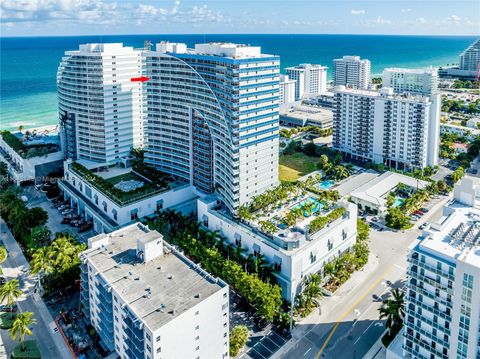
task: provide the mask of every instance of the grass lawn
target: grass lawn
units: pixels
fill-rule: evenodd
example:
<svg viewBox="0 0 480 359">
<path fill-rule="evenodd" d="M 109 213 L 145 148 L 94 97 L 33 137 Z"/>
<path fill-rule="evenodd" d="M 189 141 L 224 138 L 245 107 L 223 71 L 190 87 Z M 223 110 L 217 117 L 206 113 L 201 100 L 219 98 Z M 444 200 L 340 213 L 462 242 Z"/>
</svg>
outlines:
<svg viewBox="0 0 480 359">
<path fill-rule="evenodd" d="M 282 181 L 294 181 L 303 176 L 316 170 L 319 161 L 319 157 L 313 157 L 307 156 L 303 153 L 297 152 L 291 155 L 281 155 L 279 161 L 279 179 Z"/>
<path fill-rule="evenodd" d="M 3 329 L 10 329 L 12 326 L 14 318 L 15 320 L 15 315 L 12 315 L 12 313 L 2 312 L 0 314 L 0 328 Z"/>
<path fill-rule="evenodd" d="M 145 182 L 144 179 L 138 176 L 131 172 L 129 172 L 124 174 L 106 179 L 106 181 L 114 185 L 122 181 L 126 181 L 133 180 L 138 181 Z"/>
<path fill-rule="evenodd" d="M 37 359 L 41 358 L 41 355 L 36 343 L 34 340 L 29 340 L 24 342 L 26 348 L 25 352 L 21 350 L 20 344 L 16 346 L 12 354 L 12 358 L 15 359 Z"/>
</svg>

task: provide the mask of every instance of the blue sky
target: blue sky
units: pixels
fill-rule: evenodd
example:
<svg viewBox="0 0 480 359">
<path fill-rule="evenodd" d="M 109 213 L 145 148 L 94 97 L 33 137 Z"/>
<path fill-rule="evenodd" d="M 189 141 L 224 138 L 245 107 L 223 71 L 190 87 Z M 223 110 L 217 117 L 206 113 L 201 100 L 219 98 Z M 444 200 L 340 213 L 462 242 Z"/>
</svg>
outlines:
<svg viewBox="0 0 480 359">
<path fill-rule="evenodd" d="M 0 0 L 1 14 L 1 36 L 81 35 L 112 34 L 153 34 L 168 33 L 172 34 L 215 33 L 292 33 L 347 34 L 398 34 L 413 35 L 417 34 L 450 35 L 480 35 L 480 0 L 419 0 L 415 1 L 389 0 L 352 1 L 338 0 L 283 1 L 275 0 L 172 0 Z"/>
</svg>

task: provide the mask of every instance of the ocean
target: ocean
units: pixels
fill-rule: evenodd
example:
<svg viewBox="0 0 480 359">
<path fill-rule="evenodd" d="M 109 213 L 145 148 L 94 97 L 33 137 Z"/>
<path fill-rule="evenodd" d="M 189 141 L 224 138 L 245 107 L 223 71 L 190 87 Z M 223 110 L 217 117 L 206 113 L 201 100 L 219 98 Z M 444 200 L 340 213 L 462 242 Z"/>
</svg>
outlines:
<svg viewBox="0 0 480 359">
<path fill-rule="evenodd" d="M 183 42 L 192 47 L 195 43 L 216 41 L 245 43 L 262 47 L 264 53 L 280 55 L 282 68 L 306 62 L 325 65 L 332 69 L 332 59 L 347 55 L 358 55 L 371 61 L 372 65 L 372 74 L 380 74 L 385 67 L 405 67 L 409 68 L 446 65 L 458 62 L 459 54 L 476 38 L 471 36 L 406 36 L 360 35 L 210 35 L 125 35 L 103 36 L 47 37 L 6 37 L 0 38 L 1 59 L 0 66 L 0 128 L 12 130 L 21 125 L 28 128 L 57 124 L 56 75 L 57 68 L 65 51 L 78 49 L 79 44 L 91 42 L 123 42 L 126 46 L 143 47 L 144 40 L 149 40 L 154 44 L 162 40 L 174 42 Z M 331 78 L 332 71 L 328 70 Z"/>
</svg>

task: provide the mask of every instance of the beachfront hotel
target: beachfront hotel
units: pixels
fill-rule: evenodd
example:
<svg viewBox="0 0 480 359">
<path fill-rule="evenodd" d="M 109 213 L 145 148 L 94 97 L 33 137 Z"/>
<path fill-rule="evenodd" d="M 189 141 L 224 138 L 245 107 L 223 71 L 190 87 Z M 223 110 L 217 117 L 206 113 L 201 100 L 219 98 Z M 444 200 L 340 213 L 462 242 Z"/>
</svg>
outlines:
<svg viewBox="0 0 480 359">
<path fill-rule="evenodd" d="M 156 45 L 156 49 L 145 53 L 146 76 L 150 78 L 146 86 L 148 146 L 145 161 L 160 170 L 186 180 L 203 193 L 217 192 L 223 205 L 233 214 L 242 204 L 278 184 L 279 121 L 278 117 L 279 99 L 279 71 L 280 61 L 278 56 L 262 54 L 260 47 L 226 43 L 196 44 L 193 50 L 182 44 L 161 42 Z"/>
<path fill-rule="evenodd" d="M 327 76 L 327 67 L 316 64 L 299 64 L 301 65 L 290 67 L 285 69 L 290 79 L 296 80 L 296 100 L 300 100 L 304 97 L 315 96 L 326 92 Z"/>
<path fill-rule="evenodd" d="M 382 87 L 394 88 L 393 89 L 395 93 L 408 93 L 429 96 L 438 93 L 438 72 L 436 68 L 416 69 L 394 68 L 386 68 L 383 72 L 383 78 Z"/>
<path fill-rule="evenodd" d="M 200 358 L 228 358 L 229 338 L 229 288 L 226 283 L 208 273 L 164 241 L 161 234 L 137 223 L 108 234 L 101 234 L 89 239 L 89 248 L 80 254 L 81 281 L 80 300 L 83 313 L 86 319 L 95 329 L 101 339 L 100 343 L 106 350 L 117 354 L 121 359 Z"/>
<path fill-rule="evenodd" d="M 358 56 L 343 56 L 343 58 L 333 60 L 334 66 L 334 86 L 338 86 L 342 85 L 348 87 L 360 89 L 368 89 L 370 84 L 371 66 L 370 60 L 362 59 Z"/>
<path fill-rule="evenodd" d="M 249 204 L 258 196 L 278 187 L 279 60 L 277 56 L 262 54 L 258 47 L 225 43 L 196 44 L 193 50 L 182 44 L 161 42 L 157 44 L 154 51 L 148 50 L 143 51 L 144 75 L 149 78 L 143 88 L 146 122 L 145 165 L 139 166 L 128 156 L 116 160 L 118 164 L 108 166 L 83 159 L 65 161 L 65 180 L 58 183 L 65 197 L 79 214 L 92 221 L 96 232 L 110 232 L 167 208 L 181 211 L 185 214 L 196 213 L 199 221 L 204 228 L 220 232 L 231 243 L 242 248 L 248 254 L 263 255 L 266 260 L 275 266 L 284 297 L 290 300 L 299 292 L 304 276 L 321 270 L 326 263 L 352 247 L 356 240 L 356 206 L 350 203 L 315 198 L 306 192 L 290 188 L 288 198 L 277 208 L 266 208 L 259 212 L 257 221 L 240 221 L 238 212 L 241 206 Z M 283 219 L 291 211 L 297 211 L 295 223 L 285 226 Z M 272 223 L 274 230 L 265 231 L 260 224 L 262 218 Z"/>
<path fill-rule="evenodd" d="M 480 197 L 480 185 L 477 178 L 464 177 L 454 190 L 454 199 L 443 208 L 443 215 L 437 223 L 431 225 L 430 229 L 424 231 L 419 239 L 411 245 L 408 259 L 406 300 L 403 336 L 399 334 L 388 350 L 397 354 L 394 358 L 419 358 L 466 359 L 480 358 L 480 216 L 479 203 Z"/>
<path fill-rule="evenodd" d="M 65 52 L 58 70 L 57 79 L 60 131 L 65 157 L 75 160 L 84 160 L 90 162 L 107 164 L 114 164 L 130 154 L 131 149 L 143 146 L 144 142 L 144 125 L 142 83 L 131 80 L 138 77 L 142 74 L 142 63 L 141 50 L 125 47 L 122 43 L 92 44 L 79 45 L 79 50 Z"/>
<path fill-rule="evenodd" d="M 401 168 L 423 168 L 436 165 L 438 161 L 440 117 L 440 98 L 438 94 L 429 97 L 405 93 L 395 94 L 393 89 L 384 87 L 379 92 L 375 91 L 347 88 L 343 86 L 336 86 L 334 90 L 335 95 L 334 116 L 333 147 L 355 160 L 368 161 L 375 163 L 382 163 L 390 167 Z"/>
</svg>

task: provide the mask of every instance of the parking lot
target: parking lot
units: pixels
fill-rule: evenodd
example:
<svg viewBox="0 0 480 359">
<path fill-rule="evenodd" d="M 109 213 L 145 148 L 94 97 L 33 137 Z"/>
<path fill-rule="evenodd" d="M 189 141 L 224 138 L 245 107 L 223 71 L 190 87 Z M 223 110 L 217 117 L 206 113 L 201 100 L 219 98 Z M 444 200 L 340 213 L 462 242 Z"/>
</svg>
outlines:
<svg viewBox="0 0 480 359">
<path fill-rule="evenodd" d="M 285 334 L 273 325 L 262 321 L 255 313 L 254 309 L 239 296 L 235 292 L 231 290 L 230 295 L 230 324 L 231 328 L 237 325 L 244 325 L 248 327 L 249 331 L 249 339 L 244 350 L 238 357 L 244 359 L 263 359 L 270 358 L 289 338 L 289 334 Z"/>
<path fill-rule="evenodd" d="M 82 217 L 76 214 L 76 210 L 70 208 L 68 203 L 64 202 L 61 197 L 54 199 L 48 199 L 45 193 L 43 193 L 41 189 L 38 189 L 33 186 L 24 187 L 24 195 L 28 198 L 27 207 L 40 207 L 48 213 L 48 220 L 46 225 L 51 231 L 53 235 L 56 233 L 68 233 L 72 235 L 81 242 L 86 243 L 90 237 L 91 237 L 97 234 L 92 228 L 89 229 L 83 228 L 80 232 L 79 229 L 84 222 Z M 77 221 L 79 225 L 74 225 L 71 221 Z"/>
</svg>

